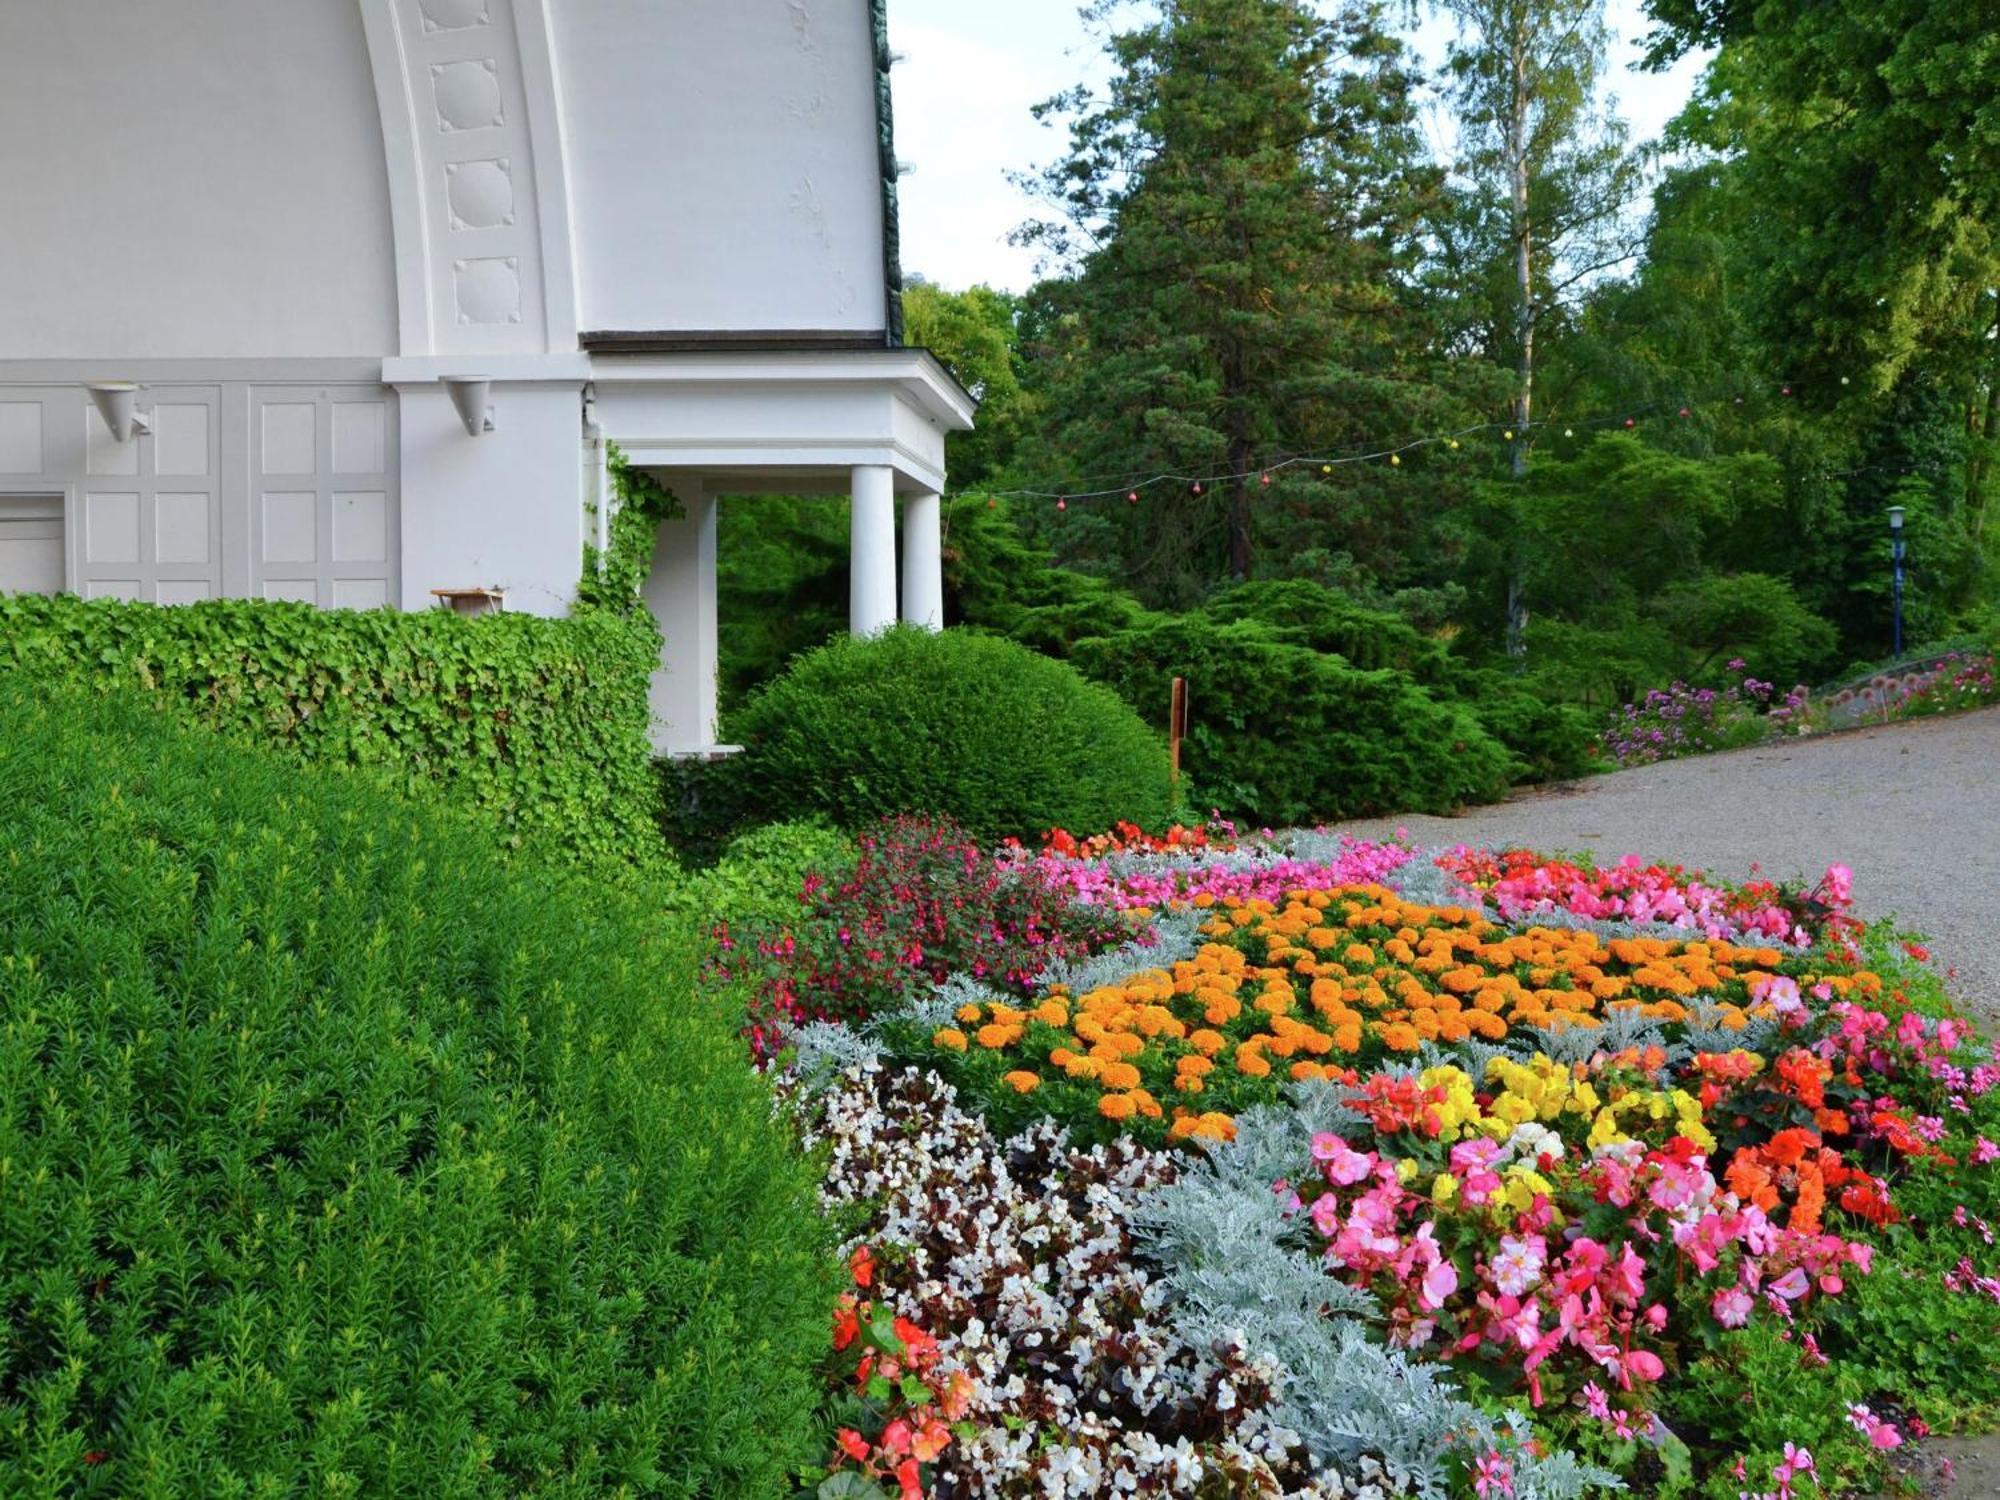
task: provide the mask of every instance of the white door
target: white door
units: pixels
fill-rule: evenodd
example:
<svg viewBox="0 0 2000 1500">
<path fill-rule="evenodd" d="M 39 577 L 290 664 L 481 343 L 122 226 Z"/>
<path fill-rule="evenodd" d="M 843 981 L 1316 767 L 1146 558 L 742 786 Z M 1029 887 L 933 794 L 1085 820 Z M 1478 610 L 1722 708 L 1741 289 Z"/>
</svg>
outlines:
<svg viewBox="0 0 2000 1500">
<path fill-rule="evenodd" d="M 0 496 L 0 593 L 27 592 L 54 594 L 62 591 L 64 584 L 63 505 L 61 495 Z"/>
</svg>

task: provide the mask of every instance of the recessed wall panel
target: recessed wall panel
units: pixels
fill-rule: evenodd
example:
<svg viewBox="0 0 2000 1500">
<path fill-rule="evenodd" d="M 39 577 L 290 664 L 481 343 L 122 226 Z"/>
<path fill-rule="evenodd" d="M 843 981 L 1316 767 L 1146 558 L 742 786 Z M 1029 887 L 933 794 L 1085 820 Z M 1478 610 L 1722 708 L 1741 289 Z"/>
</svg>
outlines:
<svg viewBox="0 0 2000 1500">
<path fill-rule="evenodd" d="M 210 542 L 212 502 L 207 492 L 162 492 L 157 495 L 155 505 L 156 561 L 161 563 L 204 564 L 211 560 Z"/>
<path fill-rule="evenodd" d="M 211 471 L 209 440 L 211 407 L 204 405 L 173 404 L 163 402 L 155 404 L 152 414 L 155 475 L 176 477 L 207 476 Z"/>
<path fill-rule="evenodd" d="M 212 589 L 207 580 L 160 580 L 156 586 L 156 603 L 165 606 L 192 604 L 213 597 Z"/>
<path fill-rule="evenodd" d="M 385 471 L 386 449 L 386 407 L 379 401 L 359 402 L 334 401 L 331 408 L 332 474 L 379 474 Z"/>
<path fill-rule="evenodd" d="M 309 491 L 266 492 L 262 497 L 263 519 L 262 561 L 268 564 L 311 563 L 317 561 L 317 493 Z"/>
<path fill-rule="evenodd" d="M 382 579 L 336 579 L 333 584 L 333 607 L 347 609 L 367 609 L 381 607 L 387 603 L 387 585 Z"/>
<path fill-rule="evenodd" d="M 387 560 L 387 496 L 381 492 L 336 492 L 333 497 L 333 560 L 338 563 L 379 563 Z"/>
<path fill-rule="evenodd" d="M 268 475 L 313 475 L 316 471 L 316 406 L 310 402 L 265 402 L 261 415 L 261 471 Z"/>
<path fill-rule="evenodd" d="M 90 563 L 137 563 L 141 557 L 140 520 L 140 496 L 136 493 L 92 492 L 85 497 L 85 560 Z"/>
</svg>

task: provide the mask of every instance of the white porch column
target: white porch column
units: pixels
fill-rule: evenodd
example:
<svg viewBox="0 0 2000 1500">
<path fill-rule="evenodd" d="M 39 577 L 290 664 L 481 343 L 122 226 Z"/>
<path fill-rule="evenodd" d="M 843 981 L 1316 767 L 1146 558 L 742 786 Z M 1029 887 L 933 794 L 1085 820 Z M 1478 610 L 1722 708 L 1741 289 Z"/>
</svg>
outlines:
<svg viewBox="0 0 2000 1500">
<path fill-rule="evenodd" d="M 650 693 L 655 750 L 671 754 L 711 750 L 717 743 L 717 677 L 716 500 L 699 481 L 677 481 L 672 487 L 686 514 L 660 522 L 653 562 L 642 586 L 642 595 L 664 634 L 660 668 L 653 676 Z"/>
<path fill-rule="evenodd" d="M 851 469 L 851 540 L 850 631 L 857 636 L 873 635 L 893 625 L 897 620 L 894 473 L 888 466 L 865 465 Z"/>
<path fill-rule="evenodd" d="M 941 536 L 941 497 L 935 492 L 918 492 L 907 497 L 903 504 L 902 620 L 935 631 L 942 630 L 944 619 L 942 588 Z"/>
</svg>

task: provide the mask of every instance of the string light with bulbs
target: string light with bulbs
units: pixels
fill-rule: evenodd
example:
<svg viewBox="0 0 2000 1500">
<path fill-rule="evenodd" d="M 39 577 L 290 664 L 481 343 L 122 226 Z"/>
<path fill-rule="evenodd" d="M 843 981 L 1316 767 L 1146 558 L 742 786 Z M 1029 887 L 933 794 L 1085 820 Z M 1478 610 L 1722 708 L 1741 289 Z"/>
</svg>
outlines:
<svg viewBox="0 0 2000 1500">
<path fill-rule="evenodd" d="M 1465 442 L 1498 432 L 1502 442 L 1510 444 L 1560 426 L 1562 438 L 1574 441 L 1580 430 L 1636 430 L 1642 418 L 1669 415 L 1678 420 L 1692 420 L 1698 408 L 1717 398 L 1664 400 L 1595 415 L 1521 423 L 1495 420 L 1386 445 L 1374 444 L 1326 453 L 1289 455 L 1246 470 L 1193 474 L 1165 471 L 1142 475 L 1087 476 L 1087 485 L 1068 490 L 1021 488 L 977 491 L 988 496 L 989 509 L 997 503 L 993 497 L 1054 502 L 1057 512 L 1066 513 L 1073 503 L 1123 498 L 1129 506 L 1138 506 L 1147 492 L 1169 487 L 1198 498 L 1210 488 L 1255 479 L 1259 490 L 1270 490 L 1278 477 L 1296 470 L 1330 477 L 1338 468 L 1371 465 L 1403 468 L 1404 457 L 1434 447 L 1451 453 L 1463 452 Z M 1869 472 L 1913 472 L 1911 466 L 1871 465 L 1853 469 L 1820 472 L 1819 477 L 1846 477 Z M 1776 387 L 1779 398 L 1793 398 L 1796 384 L 1787 380 Z M 1738 409 L 1745 405 L 1745 395 L 1733 393 L 1729 403 Z M 1088 483 L 1116 477 L 1116 484 Z M 1839 384 L 1849 386 L 1851 377 L 1841 376 Z M 1936 465 L 1917 466 L 1924 472 Z"/>
</svg>

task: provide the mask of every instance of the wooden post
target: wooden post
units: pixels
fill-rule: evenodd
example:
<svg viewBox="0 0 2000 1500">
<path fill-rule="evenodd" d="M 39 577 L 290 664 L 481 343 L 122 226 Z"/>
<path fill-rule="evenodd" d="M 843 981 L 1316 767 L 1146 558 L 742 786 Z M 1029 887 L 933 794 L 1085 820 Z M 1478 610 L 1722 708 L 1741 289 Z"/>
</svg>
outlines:
<svg viewBox="0 0 2000 1500">
<path fill-rule="evenodd" d="M 1169 735 L 1170 773 L 1172 785 L 1177 792 L 1179 783 L 1181 746 L 1188 729 L 1188 697 L 1185 677 L 1176 676 L 1172 680 Z"/>
</svg>

